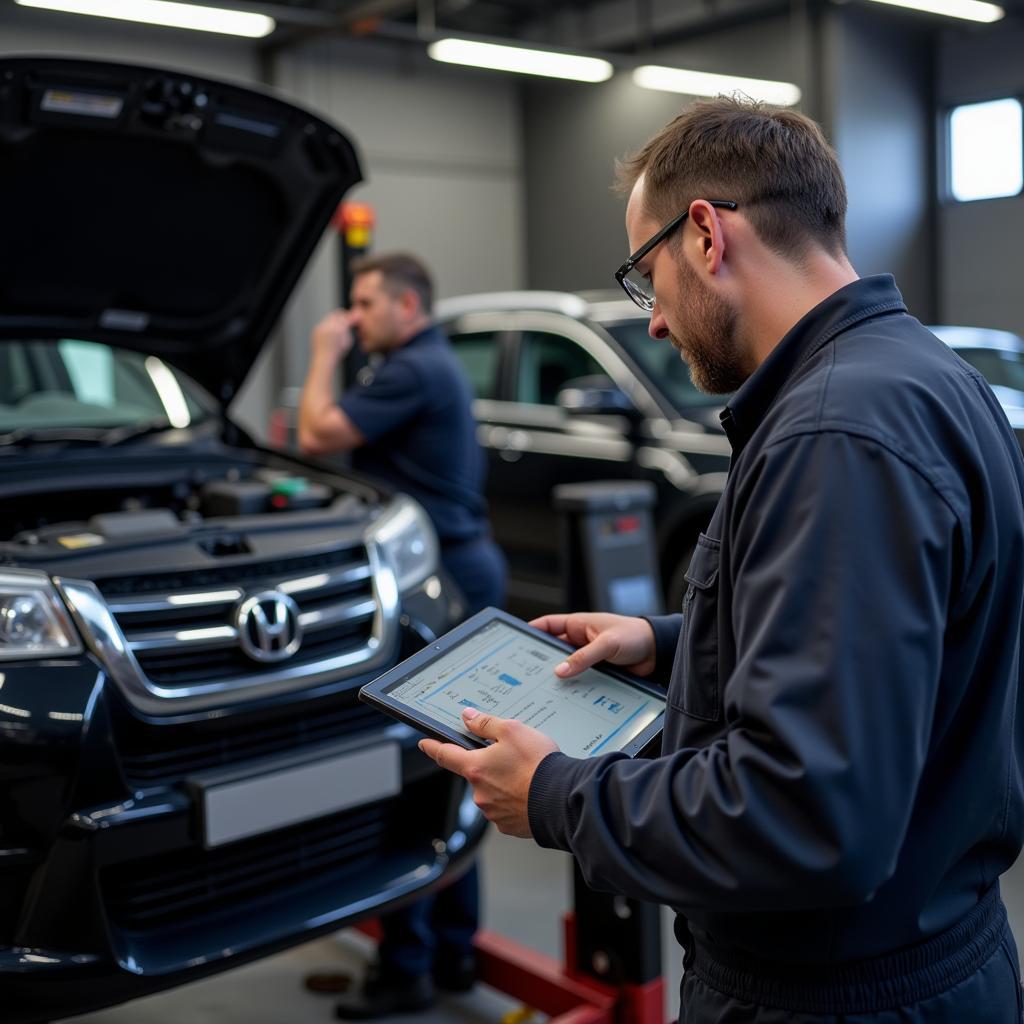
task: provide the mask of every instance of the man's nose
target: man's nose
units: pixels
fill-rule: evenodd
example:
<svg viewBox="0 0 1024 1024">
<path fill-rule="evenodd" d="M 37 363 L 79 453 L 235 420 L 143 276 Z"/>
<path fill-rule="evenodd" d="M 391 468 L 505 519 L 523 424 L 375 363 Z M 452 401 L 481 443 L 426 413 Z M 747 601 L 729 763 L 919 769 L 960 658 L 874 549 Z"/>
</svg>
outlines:
<svg viewBox="0 0 1024 1024">
<path fill-rule="evenodd" d="M 648 328 L 648 332 L 651 337 L 656 340 L 664 340 L 670 333 L 667 323 L 656 301 L 655 302 Z"/>
</svg>

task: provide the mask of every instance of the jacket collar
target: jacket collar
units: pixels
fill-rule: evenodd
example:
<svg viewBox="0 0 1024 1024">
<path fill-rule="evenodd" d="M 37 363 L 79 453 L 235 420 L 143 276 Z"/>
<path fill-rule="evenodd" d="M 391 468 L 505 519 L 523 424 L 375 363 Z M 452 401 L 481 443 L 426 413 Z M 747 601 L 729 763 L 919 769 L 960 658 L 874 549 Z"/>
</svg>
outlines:
<svg viewBox="0 0 1024 1024">
<path fill-rule="evenodd" d="M 886 274 L 856 280 L 833 293 L 807 313 L 788 332 L 764 361 L 735 393 L 719 416 L 736 457 L 762 421 L 774 400 L 801 365 L 843 331 L 874 316 L 907 310 L 893 277 Z"/>
</svg>

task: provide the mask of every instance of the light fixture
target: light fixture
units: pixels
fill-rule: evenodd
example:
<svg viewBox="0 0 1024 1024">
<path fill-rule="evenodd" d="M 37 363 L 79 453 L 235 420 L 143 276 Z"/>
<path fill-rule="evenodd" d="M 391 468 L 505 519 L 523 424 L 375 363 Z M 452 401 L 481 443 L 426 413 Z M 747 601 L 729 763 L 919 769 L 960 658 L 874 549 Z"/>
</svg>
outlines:
<svg viewBox="0 0 1024 1024">
<path fill-rule="evenodd" d="M 442 62 L 482 68 L 588 82 L 600 82 L 612 77 L 614 66 L 607 60 L 575 54 L 505 45 L 458 38 L 443 38 L 428 45 L 428 54 L 434 59 Z"/>
<path fill-rule="evenodd" d="M 21 6 L 62 12 L 96 16 L 162 26 L 189 29 L 261 39 L 273 32 L 277 24 L 273 18 L 262 14 L 162 0 L 14 0 Z"/>
<path fill-rule="evenodd" d="M 800 87 L 791 83 L 718 74 L 654 65 L 644 65 L 633 69 L 633 80 L 636 85 L 649 89 L 680 93 L 696 96 L 716 96 L 738 92 L 754 99 L 781 106 L 792 106 L 799 102 L 801 95 Z"/>
<path fill-rule="evenodd" d="M 877 2 L 938 15 L 985 23 L 991 23 L 1002 19 L 1005 14 L 1004 9 L 998 5 L 977 0 L 874 0 Z"/>
</svg>

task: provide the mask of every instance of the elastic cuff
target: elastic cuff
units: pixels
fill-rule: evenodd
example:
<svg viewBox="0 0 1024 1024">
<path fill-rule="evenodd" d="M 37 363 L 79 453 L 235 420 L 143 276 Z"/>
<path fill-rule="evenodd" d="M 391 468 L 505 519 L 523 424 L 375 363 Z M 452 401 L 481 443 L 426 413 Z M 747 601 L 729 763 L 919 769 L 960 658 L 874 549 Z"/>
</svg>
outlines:
<svg viewBox="0 0 1024 1024">
<path fill-rule="evenodd" d="M 664 680 L 666 685 L 670 675 L 679 640 L 683 618 L 682 614 L 659 616 L 642 616 L 650 625 L 654 633 L 655 641 L 655 666 L 653 674 L 654 679 Z"/>
<path fill-rule="evenodd" d="M 570 851 L 570 839 L 574 826 L 570 820 L 569 795 L 573 786 L 575 772 L 572 767 L 580 762 L 558 750 L 547 755 L 539 764 L 532 779 L 528 797 L 528 820 L 535 841 L 542 847 Z"/>
</svg>

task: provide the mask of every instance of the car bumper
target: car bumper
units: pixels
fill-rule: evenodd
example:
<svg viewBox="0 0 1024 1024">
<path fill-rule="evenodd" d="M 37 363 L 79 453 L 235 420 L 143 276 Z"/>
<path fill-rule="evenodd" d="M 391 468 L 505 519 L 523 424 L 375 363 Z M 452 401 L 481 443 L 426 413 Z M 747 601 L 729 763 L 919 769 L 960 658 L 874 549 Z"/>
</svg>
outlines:
<svg viewBox="0 0 1024 1024">
<path fill-rule="evenodd" d="M 467 867 L 486 827 L 460 779 L 422 770 L 422 754 L 403 748 L 403 794 L 397 798 L 206 851 L 183 842 L 175 855 L 170 837 L 190 838 L 195 815 L 189 795 L 145 797 L 128 807 L 93 808 L 87 820 L 104 826 L 69 824 L 49 859 L 51 881 L 30 902 L 26 934 L 45 934 L 57 914 L 65 931 L 67 901 L 101 907 L 105 950 L 97 954 L 94 936 L 82 950 L 54 949 L 34 944 L 0 948 L 0 989 L 4 994 L 4 1024 L 32 1024 L 107 1006 L 188 982 L 330 932 L 410 901 Z M 451 815 L 440 835 L 416 820 L 416 807 L 434 803 L 445 786 L 450 793 Z M 153 857 L 126 859 L 128 852 L 159 847 Z"/>
</svg>

